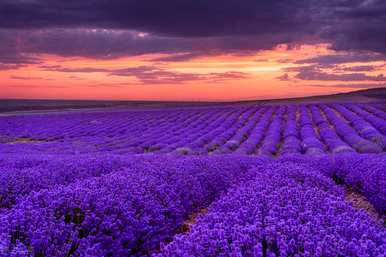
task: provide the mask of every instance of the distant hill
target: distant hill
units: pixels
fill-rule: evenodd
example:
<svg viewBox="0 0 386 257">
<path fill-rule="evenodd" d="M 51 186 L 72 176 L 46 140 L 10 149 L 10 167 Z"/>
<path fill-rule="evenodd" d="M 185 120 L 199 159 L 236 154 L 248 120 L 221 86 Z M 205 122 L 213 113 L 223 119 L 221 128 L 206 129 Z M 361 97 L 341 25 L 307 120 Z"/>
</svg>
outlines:
<svg viewBox="0 0 386 257">
<path fill-rule="evenodd" d="M 220 103 L 208 102 L 174 102 L 152 101 L 132 101 L 86 100 L 40 100 L 18 99 L 0 99 L 0 113 L 11 112 L 21 112 L 25 113 L 32 112 L 43 112 L 63 110 L 73 111 L 85 109 L 117 108 L 142 108 L 146 107 L 150 108 L 165 107 L 173 107 L 202 106 L 219 104 Z"/>
<path fill-rule="evenodd" d="M 256 100 L 225 102 L 173 102 L 151 101 L 109 101 L 87 100 L 32 100 L 6 99 L 0 100 L 0 113 L 11 112 L 20 112 L 24 113 L 33 112 L 42 112 L 64 110 L 72 110 L 110 108 L 144 108 L 171 107 L 212 106 L 220 106 L 232 104 L 273 104 L 296 103 L 332 102 L 386 102 L 386 87 L 384 88 L 377 88 L 361 90 L 346 93 L 342 93 L 327 95 L 282 99 Z"/>
<path fill-rule="evenodd" d="M 323 95 L 304 97 L 281 99 L 262 100 L 256 102 L 270 104 L 299 103 L 308 103 L 323 102 L 327 103 L 334 102 L 354 102 L 358 103 L 359 102 L 363 103 L 370 102 L 386 102 L 386 87 L 384 88 L 376 88 L 360 90 L 344 93 L 340 93 L 327 95 Z"/>
<path fill-rule="evenodd" d="M 367 89 L 350 92 L 345 94 L 346 95 L 350 96 L 351 95 L 359 95 L 367 97 L 375 98 L 379 99 L 386 100 L 386 87 L 382 88 L 377 88 Z M 341 94 L 335 94 L 338 95 L 343 95 Z"/>
</svg>

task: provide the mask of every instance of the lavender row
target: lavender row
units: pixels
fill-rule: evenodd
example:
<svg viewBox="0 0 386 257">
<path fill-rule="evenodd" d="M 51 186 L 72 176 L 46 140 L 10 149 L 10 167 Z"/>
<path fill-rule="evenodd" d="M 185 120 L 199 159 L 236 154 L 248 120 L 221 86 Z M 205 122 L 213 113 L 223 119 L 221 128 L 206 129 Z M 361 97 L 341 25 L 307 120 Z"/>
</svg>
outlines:
<svg viewBox="0 0 386 257">
<path fill-rule="evenodd" d="M 331 108 L 325 105 L 320 105 L 325 114 L 327 118 L 334 127 L 339 136 L 345 140 L 348 144 L 354 148 L 360 153 L 378 153 L 382 152 L 382 148 L 377 145 L 371 141 L 367 140 L 356 133 L 356 132 L 353 128 L 340 118 L 338 116 Z"/>
<path fill-rule="evenodd" d="M 303 151 L 307 154 L 320 154 L 325 152 L 324 146 L 317 134 L 315 130 L 314 125 L 312 121 L 307 107 L 305 106 L 301 106 L 300 109 L 300 132 L 302 140 L 302 145 Z"/>
<path fill-rule="evenodd" d="M 326 146 L 329 152 L 336 154 L 338 153 L 355 152 L 355 150 L 342 139 L 336 132 L 334 128 L 330 123 L 322 111 L 315 105 L 310 107 L 312 115 L 313 121 L 315 125 L 318 130 L 320 137 Z"/>
<path fill-rule="evenodd" d="M 276 110 L 275 114 L 265 135 L 264 141 L 262 142 L 261 146 L 258 151 L 261 154 L 272 156 L 273 155 L 277 155 L 279 151 L 279 145 L 281 141 L 281 140 L 283 117 L 286 111 L 286 107 L 280 107 Z"/>
<path fill-rule="evenodd" d="M 248 120 L 249 119 L 251 114 L 253 114 L 253 109 L 252 109 L 242 115 L 238 114 L 237 115 L 233 117 L 233 121 L 226 124 L 225 129 L 223 132 L 216 136 L 212 141 L 207 144 L 206 148 L 209 152 L 213 152 L 218 153 L 225 152 L 226 146 L 222 150 L 220 147 L 228 142 L 236 133 Z"/>
<path fill-rule="evenodd" d="M 299 138 L 299 132 L 297 124 L 297 119 L 296 115 L 297 111 L 297 106 L 293 105 L 292 106 L 288 106 L 287 111 L 285 123 L 282 136 L 283 138 L 283 143 L 281 147 L 281 152 L 279 152 L 283 155 L 289 155 L 296 154 L 300 152 L 301 152 L 301 142 Z"/>
<path fill-rule="evenodd" d="M 386 154 L 366 154 L 362 155 L 355 153 L 347 153 L 345 154 L 330 156 L 328 155 L 310 158 L 303 156 L 295 156 L 285 157 L 278 159 L 278 162 L 285 161 L 283 162 L 305 163 L 315 169 L 319 170 L 320 172 L 333 179 L 339 184 L 343 184 L 347 187 L 356 191 L 366 197 L 369 202 L 374 206 L 381 216 L 386 214 Z"/>
<path fill-rule="evenodd" d="M 155 251 L 161 242 L 170 240 L 180 227 L 183 222 L 191 213 L 207 206 L 230 186 L 240 183 L 249 177 L 247 172 L 251 165 L 256 165 L 264 161 L 254 158 L 242 157 L 229 160 L 217 157 L 195 158 L 182 158 L 154 156 L 145 161 L 138 161 L 135 166 L 103 176 L 78 181 L 71 184 L 31 193 L 26 196 L 10 209 L 0 213 L 0 256 L 141 256 Z"/>
<path fill-rule="evenodd" d="M 386 116 L 385 109 L 386 111 L 384 104 L 383 104 L 379 106 L 381 108 L 377 108 L 377 106 L 367 105 L 362 105 L 365 110 L 383 119 L 384 120 L 386 120 Z M 383 112 L 382 110 L 383 108 Z"/>
<path fill-rule="evenodd" d="M 36 153 L 67 153 L 71 154 L 96 152 L 140 154 L 145 153 L 164 153 L 197 155 L 238 153 L 243 154 L 261 154 L 274 156 L 290 154 L 301 154 L 314 155 L 349 152 L 370 153 L 379 153 L 385 151 L 386 121 L 382 118 L 381 109 L 365 104 L 324 104 L 265 106 L 251 105 L 216 108 L 207 107 L 201 108 L 147 110 L 142 112 L 133 110 L 103 112 L 99 113 L 54 114 L 0 117 L 0 152 L 13 153 L 23 152 Z"/>
<path fill-rule="evenodd" d="M 347 105 L 347 109 L 348 108 L 359 115 L 361 117 L 368 121 L 370 124 L 380 132 L 385 135 L 386 135 L 386 120 L 379 117 L 370 112 L 366 111 L 366 107 L 362 108 L 356 105 Z"/>
<path fill-rule="evenodd" d="M 368 122 L 359 116 L 355 113 L 349 110 L 343 106 L 338 104 L 336 104 L 332 106 L 348 120 L 350 125 L 355 129 L 360 136 L 375 143 L 380 147 L 383 149 L 386 149 L 386 136 L 382 134 L 368 123 Z"/>
<path fill-rule="evenodd" d="M 274 113 L 274 109 L 272 108 L 268 108 L 270 109 L 266 110 L 259 120 L 251 131 L 249 136 L 240 146 L 236 151 L 236 153 L 245 154 L 255 154 L 259 148 L 262 142 L 267 129 L 270 123 L 271 118 Z"/>
<path fill-rule="evenodd" d="M 235 130 L 232 137 L 228 138 L 228 139 L 223 146 L 218 149 L 217 153 L 230 153 L 236 150 L 249 136 L 251 131 L 255 125 L 258 120 L 260 119 L 261 115 L 265 109 L 261 109 L 257 112 L 255 111 L 252 116 L 250 116 L 246 119 L 242 119 L 243 125 Z"/>
<path fill-rule="evenodd" d="M 14 163 L 10 163 L 0 166 L 0 208 L 9 208 L 15 204 L 17 200 L 33 191 L 38 191 L 44 189 L 49 189 L 55 186 L 69 184 L 85 178 L 99 176 L 110 173 L 134 164 L 136 160 L 133 158 L 121 158 L 120 156 L 104 155 L 95 156 L 81 155 L 82 156 L 59 157 L 61 156 L 49 157 L 44 157 L 41 159 L 37 157 L 23 158 L 18 161 L 14 159 Z"/>
<path fill-rule="evenodd" d="M 350 154 L 352 155 L 340 156 L 334 157 L 334 167 L 335 167 L 333 175 L 341 181 L 366 197 L 374 206 L 382 216 L 386 214 L 386 154 L 376 155 L 359 155 Z"/>
<path fill-rule="evenodd" d="M 344 200 L 343 191 L 317 170 L 305 165 L 301 165 L 290 162 L 277 162 L 269 165 L 261 166 L 255 169 L 256 177 L 250 182 L 234 188 L 223 197 L 209 206 L 207 213 L 200 216 L 187 234 L 178 234 L 171 243 L 163 245 L 161 252 L 152 256 L 281 256 L 382 256 L 386 250 L 386 234 L 384 228 L 363 211 L 355 209 Z"/>
</svg>

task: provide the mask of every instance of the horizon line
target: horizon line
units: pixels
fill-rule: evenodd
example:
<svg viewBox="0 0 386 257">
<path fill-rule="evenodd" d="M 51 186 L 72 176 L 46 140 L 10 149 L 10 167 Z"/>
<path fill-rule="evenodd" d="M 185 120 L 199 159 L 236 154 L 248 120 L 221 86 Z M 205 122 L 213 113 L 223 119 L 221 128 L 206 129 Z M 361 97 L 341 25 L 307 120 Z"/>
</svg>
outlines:
<svg viewBox="0 0 386 257">
<path fill-rule="evenodd" d="M 320 94 L 300 96 L 289 97 L 267 98 L 260 98 L 251 97 L 240 99 L 228 99 L 222 100 L 218 99 L 213 100 L 207 99 L 200 99 L 178 100 L 173 100 L 151 99 L 139 99 L 135 100 L 125 99 L 73 99 L 51 98 L 0 98 L 0 101 L 61 101 L 83 101 L 96 102 L 94 101 L 103 102 L 153 102 L 176 103 L 230 103 L 237 102 L 260 101 L 264 101 L 281 100 L 314 97 L 332 96 L 342 94 L 348 94 L 358 92 L 373 90 L 379 90 L 386 89 L 386 87 L 373 87 L 375 88 L 360 89 L 347 92 L 341 92 L 330 94 Z"/>
</svg>

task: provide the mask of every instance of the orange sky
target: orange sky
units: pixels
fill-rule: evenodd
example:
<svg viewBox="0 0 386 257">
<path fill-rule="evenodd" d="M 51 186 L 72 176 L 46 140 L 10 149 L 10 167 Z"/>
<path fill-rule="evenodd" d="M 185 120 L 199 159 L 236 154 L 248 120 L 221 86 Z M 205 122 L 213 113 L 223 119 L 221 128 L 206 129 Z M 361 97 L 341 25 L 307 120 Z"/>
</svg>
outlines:
<svg viewBox="0 0 386 257">
<path fill-rule="evenodd" d="M 257 52 L 239 56 L 231 55 L 201 57 L 192 60 L 176 62 L 158 62 L 153 59 L 168 55 L 145 55 L 133 57 L 107 60 L 100 60 L 81 58 L 67 58 L 56 56 L 41 55 L 37 56 L 43 63 L 30 65 L 17 69 L 0 71 L 0 98 L 65 99 L 106 99 L 139 100 L 221 100 L 258 99 L 281 98 L 351 91 L 360 88 L 358 82 L 303 80 L 295 78 L 296 72 L 285 71 L 286 68 L 302 66 L 294 63 L 298 60 L 324 55 L 335 54 L 327 45 L 304 45 L 291 50 L 284 45 L 280 45 L 273 50 Z M 157 71 L 161 71 L 159 84 L 141 80 L 141 77 L 133 75 L 121 76 L 109 74 L 110 71 L 136 67 L 157 67 Z M 376 70 L 364 73 L 370 76 L 375 76 L 385 73 L 385 62 L 375 62 L 339 64 L 340 67 L 353 67 L 363 65 L 373 65 L 380 66 Z M 54 67 L 58 64 L 61 69 L 81 69 L 86 68 L 101 69 L 101 71 L 83 72 L 48 70 L 43 67 Z M 173 82 L 163 81 L 162 72 L 176 74 L 184 79 L 179 82 Z M 381 82 L 359 81 L 364 84 L 378 86 Z M 285 73 L 289 74 L 287 80 L 277 79 Z M 233 78 L 232 74 L 243 74 Z M 146 71 L 141 75 L 148 76 Z"/>
</svg>

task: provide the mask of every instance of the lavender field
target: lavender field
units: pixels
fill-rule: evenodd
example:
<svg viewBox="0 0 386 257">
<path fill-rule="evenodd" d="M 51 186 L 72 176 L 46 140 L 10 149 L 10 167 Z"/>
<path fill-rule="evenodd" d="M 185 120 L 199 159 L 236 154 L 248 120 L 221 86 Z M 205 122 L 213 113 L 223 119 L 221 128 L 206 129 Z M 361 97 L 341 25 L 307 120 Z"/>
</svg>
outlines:
<svg viewBox="0 0 386 257">
<path fill-rule="evenodd" d="M 386 256 L 386 107 L 384 102 L 372 103 L 266 104 L 236 104 L 205 106 L 162 107 L 26 114 L 0 116 L 0 256 L 257 256 Z"/>
</svg>

